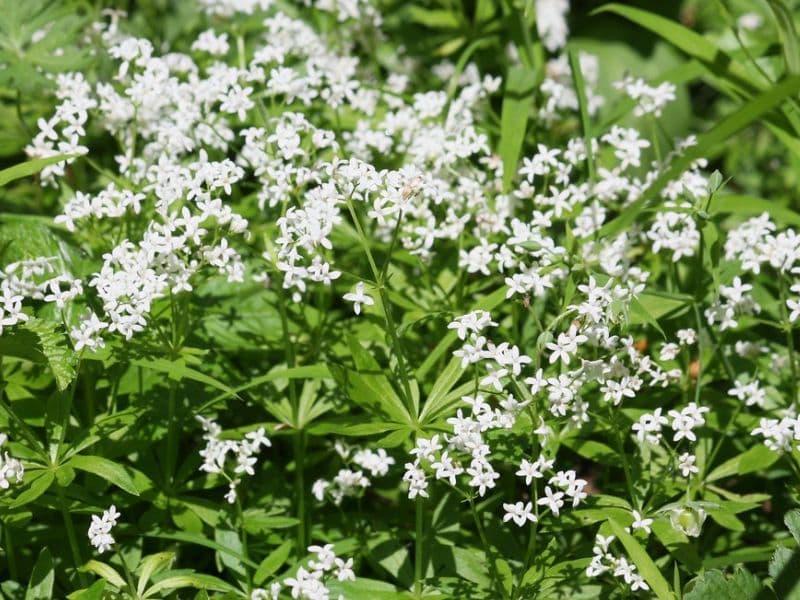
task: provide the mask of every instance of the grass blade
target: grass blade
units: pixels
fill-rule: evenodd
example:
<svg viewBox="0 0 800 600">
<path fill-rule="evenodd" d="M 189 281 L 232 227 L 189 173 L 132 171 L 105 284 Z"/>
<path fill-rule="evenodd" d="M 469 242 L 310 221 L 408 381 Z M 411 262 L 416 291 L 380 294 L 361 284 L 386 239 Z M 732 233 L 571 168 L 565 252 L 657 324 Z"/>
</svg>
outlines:
<svg viewBox="0 0 800 600">
<path fill-rule="evenodd" d="M 756 97 L 722 120 L 708 132 L 699 137 L 697 145 L 690 148 L 670 165 L 642 194 L 638 199 L 631 204 L 615 219 L 603 226 L 600 232 L 600 236 L 614 236 L 633 223 L 638 216 L 665 186 L 677 177 L 697 159 L 703 157 L 713 157 L 725 148 L 724 142 L 736 133 L 759 119 L 770 111 L 778 107 L 788 98 L 800 91 L 800 76 L 793 76 Z"/>
<path fill-rule="evenodd" d="M 536 85 L 536 73 L 530 69 L 520 66 L 514 66 L 509 70 L 501 112 L 501 131 L 498 149 L 498 153 L 503 163 L 503 183 L 505 191 L 509 189 L 514 176 L 521 153 L 531 105 Z"/>
<path fill-rule="evenodd" d="M 591 143 L 592 138 L 591 131 L 591 125 L 589 117 L 585 83 L 581 68 L 579 53 L 573 50 L 569 51 L 569 59 L 573 82 L 579 104 L 580 114 L 584 143 L 586 151 L 586 163 L 589 176 L 590 182 L 594 182 L 596 178 L 595 173 L 594 161 Z"/>
<path fill-rule="evenodd" d="M 768 0 L 768 3 L 776 19 L 780 41 L 783 48 L 786 65 L 786 72 L 790 74 L 796 74 L 800 73 L 800 48 L 798 44 L 797 33 L 792 14 L 783 0 Z"/>
</svg>

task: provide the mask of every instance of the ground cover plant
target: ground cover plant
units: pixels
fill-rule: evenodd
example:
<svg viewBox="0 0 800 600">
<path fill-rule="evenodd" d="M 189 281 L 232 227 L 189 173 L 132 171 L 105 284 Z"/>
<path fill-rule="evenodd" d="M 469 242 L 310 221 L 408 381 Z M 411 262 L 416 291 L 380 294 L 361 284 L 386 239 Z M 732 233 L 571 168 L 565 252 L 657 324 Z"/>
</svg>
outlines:
<svg viewBox="0 0 800 600">
<path fill-rule="evenodd" d="M 0 10 L 0 384 L 0 597 L 14 599 L 221 598 L 272 599 L 533 598 L 800 599 L 800 433 L 797 329 L 800 312 L 800 64 L 795 5 L 788 0 L 614 3 L 541 0 L 395 2 L 388 0 L 199 0 L 123 2 L 1 0 Z"/>
</svg>

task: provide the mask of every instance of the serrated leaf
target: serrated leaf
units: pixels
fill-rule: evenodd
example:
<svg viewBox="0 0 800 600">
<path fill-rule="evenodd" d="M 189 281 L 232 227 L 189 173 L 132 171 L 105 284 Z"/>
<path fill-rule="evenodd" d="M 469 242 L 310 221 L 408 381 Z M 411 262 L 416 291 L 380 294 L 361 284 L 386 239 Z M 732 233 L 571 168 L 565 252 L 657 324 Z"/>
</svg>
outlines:
<svg viewBox="0 0 800 600">
<path fill-rule="evenodd" d="M 784 518 L 784 522 L 797 543 L 800 545 L 800 510 L 795 509 L 787 513 Z"/>
<path fill-rule="evenodd" d="M 76 358 L 74 353 L 67 345 L 63 334 L 56 330 L 58 326 L 51 322 L 31 317 L 25 324 L 14 328 L 0 337 L 0 355 L 19 358 L 33 362 L 46 365 L 52 373 L 58 389 L 64 392 L 75 377 L 74 365 Z"/>
<path fill-rule="evenodd" d="M 800 550 L 796 549 L 792 550 L 785 547 L 779 547 L 776 550 L 769 564 L 769 574 L 773 581 L 772 585 L 776 592 L 780 600 L 796 600 L 800 599 Z"/>
<path fill-rule="evenodd" d="M 693 589 L 683 596 L 683 600 L 755 600 L 761 591 L 762 586 L 758 578 L 745 569 L 737 569 L 731 577 L 718 570 L 708 571 L 695 580 Z"/>
<path fill-rule="evenodd" d="M 131 477 L 126 471 L 122 465 L 107 459 L 99 456 L 83 455 L 75 455 L 66 463 L 76 469 L 91 473 L 115 485 L 121 489 L 135 496 L 140 493 Z"/>
</svg>

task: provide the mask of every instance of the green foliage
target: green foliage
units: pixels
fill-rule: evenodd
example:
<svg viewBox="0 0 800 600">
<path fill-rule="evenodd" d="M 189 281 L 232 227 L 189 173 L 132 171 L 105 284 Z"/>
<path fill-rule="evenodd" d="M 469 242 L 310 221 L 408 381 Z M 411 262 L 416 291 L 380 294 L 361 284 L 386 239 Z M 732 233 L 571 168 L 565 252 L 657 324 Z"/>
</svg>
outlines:
<svg viewBox="0 0 800 600">
<path fill-rule="evenodd" d="M 648 3 L 570 3 L 568 40 L 551 51 L 544 26 L 558 17 L 558 3 L 501 0 L 354 3 L 276 2 L 266 10 L 212 13 L 225 1 L 0 0 L 0 392 L 0 497 L 0 599 L 259 599 L 277 582 L 281 599 L 295 597 L 291 582 L 333 551 L 323 577 L 331 598 L 374 600 L 656 597 L 660 600 L 800 600 L 800 455 L 795 424 L 800 381 L 797 288 L 800 164 L 800 3 L 791 0 Z M 614 83 L 629 75 L 642 87 L 664 85 L 676 96 L 659 113 Z M 671 223 L 691 251 L 675 258 L 653 224 L 661 217 Z M 89 530 L 112 505 L 121 513 L 105 549 Z M 81 73 L 95 102 L 70 107 L 73 90 L 64 73 Z M 56 105 L 81 133 L 46 135 Z M 138 300 L 144 307 L 128 336 L 115 309 Z M 458 317 L 485 310 L 493 325 L 460 332 Z M 697 407 L 708 408 L 683 437 L 679 421 Z M 296 29 L 276 34 L 265 19 L 278 13 Z M 766 233 L 742 233 L 744 222 L 769 216 Z M 742 264 L 747 251 L 773 254 L 754 268 Z M 559 166 L 532 173 L 548 149 Z M 96 334 L 81 337 L 90 314 L 103 321 Z M 555 461 L 536 476 L 524 472 L 538 458 Z M 417 468 L 425 475 L 420 495 L 410 494 Z M 76 298 L 54 300 L 78 280 Z M 196 104 L 175 112 L 183 93 Z M 633 144 L 636 161 L 619 166 Z M 107 51 L 129 35 L 125 50 Z"/>
</svg>

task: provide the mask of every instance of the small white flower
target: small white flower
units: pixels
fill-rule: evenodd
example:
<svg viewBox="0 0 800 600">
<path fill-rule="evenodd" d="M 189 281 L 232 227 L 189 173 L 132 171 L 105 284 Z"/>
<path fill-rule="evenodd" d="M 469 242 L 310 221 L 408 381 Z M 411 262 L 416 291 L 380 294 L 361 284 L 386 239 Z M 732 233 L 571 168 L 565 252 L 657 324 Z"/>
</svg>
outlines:
<svg viewBox="0 0 800 600">
<path fill-rule="evenodd" d="M 532 503 L 523 504 L 521 501 L 514 504 L 506 503 L 503 504 L 503 508 L 505 512 L 503 519 L 504 522 L 508 522 L 509 520 L 513 520 L 515 524 L 521 527 L 527 522 L 535 522 L 538 520 L 532 511 Z"/>
<path fill-rule="evenodd" d="M 346 293 L 343 297 L 344 300 L 349 301 L 353 303 L 353 310 L 356 315 L 360 314 L 362 305 L 366 306 L 370 306 L 374 305 L 374 299 L 365 293 L 365 283 L 360 281 L 356 285 L 355 292 Z"/>
</svg>

